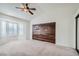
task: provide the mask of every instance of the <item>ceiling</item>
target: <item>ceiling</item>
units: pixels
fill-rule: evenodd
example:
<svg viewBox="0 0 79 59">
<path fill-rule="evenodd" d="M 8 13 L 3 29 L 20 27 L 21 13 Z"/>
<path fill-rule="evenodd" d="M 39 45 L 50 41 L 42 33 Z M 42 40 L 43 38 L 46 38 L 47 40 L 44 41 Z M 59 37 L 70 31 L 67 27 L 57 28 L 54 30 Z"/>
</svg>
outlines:
<svg viewBox="0 0 79 59">
<path fill-rule="evenodd" d="M 52 12 L 53 13 L 54 11 L 52 11 L 59 8 L 60 9 L 60 8 L 65 8 L 66 7 L 66 8 L 69 7 L 69 8 L 71 7 L 72 9 L 75 11 L 75 9 L 73 9 L 72 7 L 78 8 L 79 7 L 79 4 L 56 4 L 56 3 L 50 3 L 49 5 L 48 3 L 31 3 L 29 4 L 29 7 L 33 7 L 36 8 L 36 11 L 32 11 L 34 13 L 34 15 L 32 15 L 27 12 L 26 14 L 26 13 L 18 9 L 16 9 L 15 7 L 19 7 L 21 5 L 21 3 L 2 3 L 0 4 L 0 12 L 5 14 L 10 15 L 15 17 L 18 17 L 18 18 L 24 19 L 24 20 L 31 20 L 43 14 L 49 12 L 51 13 Z M 60 11 L 60 10 L 57 10 Z M 69 6 L 71 6 L 69 7 Z M 49 10 L 49 11 L 48 11 Z"/>
<path fill-rule="evenodd" d="M 32 15 L 27 12 L 27 13 L 20 10 L 21 9 L 16 9 L 16 7 L 20 7 L 21 3 L 4 3 L 6 4 L 3 3 L 1 4 L 0 5 L 0 12 L 5 14 L 17 17 L 22 19 L 29 20 L 34 18 L 35 16 L 40 14 L 39 9 L 41 12 L 39 5 L 37 4 L 29 4 L 29 7 L 33 7 L 37 9 L 36 11 L 31 11 L 35 14 L 33 15 Z"/>
</svg>

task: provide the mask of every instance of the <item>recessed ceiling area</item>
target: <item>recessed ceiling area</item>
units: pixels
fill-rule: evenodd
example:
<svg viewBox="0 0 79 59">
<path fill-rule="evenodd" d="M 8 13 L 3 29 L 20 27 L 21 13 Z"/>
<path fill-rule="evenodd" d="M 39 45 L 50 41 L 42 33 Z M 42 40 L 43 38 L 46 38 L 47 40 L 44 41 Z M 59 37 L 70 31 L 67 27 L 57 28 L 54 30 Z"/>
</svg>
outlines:
<svg viewBox="0 0 79 59">
<path fill-rule="evenodd" d="M 34 15 L 30 15 L 28 12 L 24 12 L 18 9 L 16 9 L 16 7 L 20 7 L 21 3 L 1 3 L 0 6 L 0 13 L 2 13 L 16 17 L 26 20 L 30 20 L 29 21 L 39 16 L 41 16 L 47 14 L 51 15 L 51 13 L 54 17 L 54 13 L 55 14 L 59 15 L 59 12 L 65 10 L 70 11 L 68 10 L 72 10 L 69 12 L 71 12 L 75 13 L 78 8 L 79 8 L 79 4 L 75 3 L 77 4 L 65 4 L 57 3 L 59 4 L 55 3 L 29 3 L 29 7 L 30 7 L 34 8 L 32 7 L 36 8 L 36 11 L 31 11 L 35 14 Z M 75 7 L 75 9 L 72 8 Z M 58 13 L 57 14 L 57 12 L 58 12 Z"/>
</svg>

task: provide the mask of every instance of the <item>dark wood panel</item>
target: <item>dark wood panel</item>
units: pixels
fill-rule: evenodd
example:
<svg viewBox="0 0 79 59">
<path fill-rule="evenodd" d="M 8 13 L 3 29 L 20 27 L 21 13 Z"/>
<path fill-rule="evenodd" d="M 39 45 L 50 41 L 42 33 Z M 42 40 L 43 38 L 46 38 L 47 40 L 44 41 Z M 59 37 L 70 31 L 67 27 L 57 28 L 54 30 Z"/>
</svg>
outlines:
<svg viewBox="0 0 79 59">
<path fill-rule="evenodd" d="M 37 24 L 33 25 L 32 29 L 33 27 L 32 32 L 33 32 L 32 37 L 33 39 L 38 40 L 44 41 L 48 42 L 55 43 L 55 29 L 56 23 L 54 21 L 53 23 L 49 23 L 41 24 Z"/>
</svg>

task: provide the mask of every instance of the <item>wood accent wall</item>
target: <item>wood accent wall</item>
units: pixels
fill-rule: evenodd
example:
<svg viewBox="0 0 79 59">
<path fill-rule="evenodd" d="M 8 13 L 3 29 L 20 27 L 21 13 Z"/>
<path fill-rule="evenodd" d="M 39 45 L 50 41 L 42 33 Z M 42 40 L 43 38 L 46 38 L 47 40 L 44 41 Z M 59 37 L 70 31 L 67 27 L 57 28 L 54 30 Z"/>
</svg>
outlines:
<svg viewBox="0 0 79 59">
<path fill-rule="evenodd" d="M 33 25 L 32 30 L 32 39 L 44 41 L 48 42 L 55 43 L 55 36 L 56 24 L 57 23 L 54 22 L 50 23 L 38 24 Z"/>
</svg>

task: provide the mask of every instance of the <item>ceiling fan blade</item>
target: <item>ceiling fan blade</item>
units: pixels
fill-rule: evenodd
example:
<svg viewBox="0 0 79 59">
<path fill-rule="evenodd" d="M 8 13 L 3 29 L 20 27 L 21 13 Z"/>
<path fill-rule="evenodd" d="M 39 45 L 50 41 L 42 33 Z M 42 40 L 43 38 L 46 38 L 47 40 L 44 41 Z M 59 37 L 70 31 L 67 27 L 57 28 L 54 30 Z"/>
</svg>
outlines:
<svg viewBox="0 0 79 59">
<path fill-rule="evenodd" d="M 29 10 L 28 3 L 25 4 L 27 10 L 28 8 Z"/>
<path fill-rule="evenodd" d="M 28 6 L 28 3 L 26 3 L 26 6 Z"/>
<path fill-rule="evenodd" d="M 34 14 L 29 10 L 29 12 L 32 16 Z"/>
<path fill-rule="evenodd" d="M 26 8 L 27 9 L 29 9 L 28 5 Z"/>
<path fill-rule="evenodd" d="M 15 8 L 19 9 L 23 9 L 24 8 L 18 7 Z"/>
<path fill-rule="evenodd" d="M 36 8 L 28 8 L 31 10 L 36 10 Z"/>
</svg>

